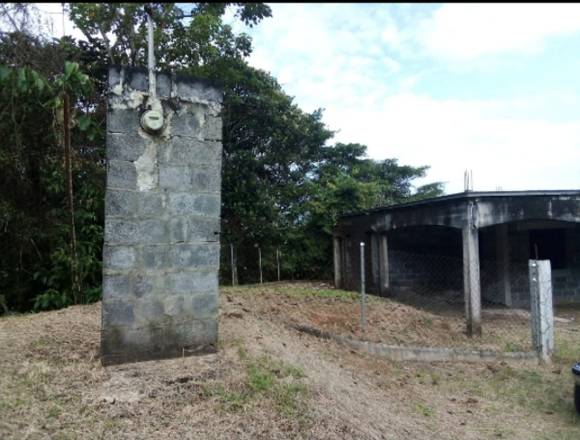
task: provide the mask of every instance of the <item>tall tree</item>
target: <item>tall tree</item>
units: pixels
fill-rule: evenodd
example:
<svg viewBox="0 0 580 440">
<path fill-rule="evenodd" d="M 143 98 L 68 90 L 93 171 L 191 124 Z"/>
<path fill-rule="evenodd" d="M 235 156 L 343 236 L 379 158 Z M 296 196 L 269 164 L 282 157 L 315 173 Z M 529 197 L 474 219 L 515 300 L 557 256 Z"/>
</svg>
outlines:
<svg viewBox="0 0 580 440">
<path fill-rule="evenodd" d="M 0 151 L 0 287 L 5 305 L 12 309 L 61 307 L 72 302 L 76 275 L 86 301 L 98 298 L 100 286 L 105 155 L 104 137 L 107 64 L 145 65 L 146 52 L 145 3 L 97 4 L 68 4 L 71 19 L 83 32 L 87 41 L 77 41 L 69 37 L 50 41 L 37 35 L 40 24 L 31 19 L 30 4 L 13 4 L 0 10 L 12 14 L 0 20 L 10 30 L 0 35 L 0 129 L 3 135 Z M 194 3 L 186 18 L 174 3 L 152 3 L 156 25 L 156 51 L 159 68 L 221 81 L 224 89 L 223 121 L 222 242 L 236 244 L 241 282 L 258 281 L 256 245 L 261 248 L 268 280 L 274 277 L 276 248 L 282 251 L 283 277 L 327 277 L 331 271 L 330 234 L 336 217 L 341 213 L 442 193 L 439 182 L 413 189 L 413 179 L 424 176 L 427 167 L 400 166 L 395 158 L 378 162 L 367 158 L 364 144 L 331 144 L 333 132 L 324 125 L 321 111 L 306 113 L 299 108 L 269 73 L 249 66 L 246 60 L 252 49 L 250 36 L 236 33 L 222 21 L 228 7 L 240 21 L 251 26 L 272 15 L 269 7 L 260 3 Z M 63 103 L 58 94 L 65 89 L 71 98 L 70 148 L 63 157 L 59 113 Z M 76 231 L 75 250 L 71 259 L 71 230 Z M 78 82 L 87 74 L 92 91 Z M 65 64 L 75 73 L 66 79 Z M 225 278 L 229 278 L 228 265 L 223 266 Z"/>
</svg>

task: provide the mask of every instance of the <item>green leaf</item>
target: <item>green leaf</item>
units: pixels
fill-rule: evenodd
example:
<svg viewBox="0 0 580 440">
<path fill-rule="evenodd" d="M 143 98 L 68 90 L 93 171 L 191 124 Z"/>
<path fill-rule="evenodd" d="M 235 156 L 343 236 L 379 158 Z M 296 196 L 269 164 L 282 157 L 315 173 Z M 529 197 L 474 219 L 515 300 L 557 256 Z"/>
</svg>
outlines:
<svg viewBox="0 0 580 440">
<path fill-rule="evenodd" d="M 81 131 L 85 131 L 90 127 L 91 123 L 91 118 L 87 115 L 82 115 L 78 120 L 78 126 Z"/>
<path fill-rule="evenodd" d="M 0 81 L 4 82 L 5 81 L 10 77 L 13 70 L 5 66 L 0 66 Z"/>
</svg>

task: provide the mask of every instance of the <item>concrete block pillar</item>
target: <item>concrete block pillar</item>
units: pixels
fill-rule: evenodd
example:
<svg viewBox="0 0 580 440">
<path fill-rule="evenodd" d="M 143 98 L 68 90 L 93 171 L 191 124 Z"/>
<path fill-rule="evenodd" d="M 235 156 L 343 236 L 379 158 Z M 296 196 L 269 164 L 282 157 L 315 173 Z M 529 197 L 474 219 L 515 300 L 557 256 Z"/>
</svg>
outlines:
<svg viewBox="0 0 580 440">
<path fill-rule="evenodd" d="M 498 288 L 500 296 L 500 300 L 507 306 L 511 307 L 513 303 L 511 295 L 510 272 L 509 240 L 508 229 L 508 224 L 501 224 L 497 226 L 496 243 L 497 275 L 498 273 Z"/>
<path fill-rule="evenodd" d="M 389 273 L 388 245 L 388 239 L 386 234 L 382 234 L 378 236 L 379 254 L 379 277 L 380 281 L 379 288 L 379 294 L 383 296 L 387 295 L 390 284 Z"/>
<path fill-rule="evenodd" d="M 380 289 L 380 236 L 373 232 L 370 236 L 370 259 L 371 267 L 372 289 L 370 288 L 367 290 L 378 292 Z"/>
<path fill-rule="evenodd" d="M 549 361 L 554 350 L 554 323 L 553 304 L 550 260 L 529 260 L 529 267 L 530 291 L 531 310 L 532 338 L 533 345 L 541 360 L 545 361 Z"/>
<path fill-rule="evenodd" d="M 334 273 L 334 284 L 335 288 L 342 288 L 342 247 L 341 238 L 334 236 L 333 239 L 333 251 Z"/>
<path fill-rule="evenodd" d="M 156 76 L 157 100 L 148 95 L 148 78 L 146 70 L 112 67 L 109 71 L 107 129 L 107 172 L 103 261 L 103 287 L 101 351 L 103 364 L 175 357 L 216 350 L 218 331 L 218 287 L 222 139 L 221 105 L 223 92 L 209 83 L 191 78 L 160 74 Z M 140 123 L 141 116 L 153 104 L 163 113 L 164 127 L 154 134 L 144 131 Z"/>
<path fill-rule="evenodd" d="M 479 242 L 477 224 L 477 205 L 470 201 L 467 207 L 466 223 L 462 230 L 463 248 L 463 265 L 464 287 L 467 327 L 467 334 L 470 336 L 481 336 L 481 300 L 480 277 L 479 246 Z"/>
</svg>

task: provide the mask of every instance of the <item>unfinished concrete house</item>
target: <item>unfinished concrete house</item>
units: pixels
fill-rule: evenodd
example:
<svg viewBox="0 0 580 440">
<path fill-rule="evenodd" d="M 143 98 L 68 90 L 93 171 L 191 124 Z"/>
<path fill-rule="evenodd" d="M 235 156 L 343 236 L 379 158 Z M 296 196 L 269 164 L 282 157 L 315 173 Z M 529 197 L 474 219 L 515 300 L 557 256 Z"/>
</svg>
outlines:
<svg viewBox="0 0 580 440">
<path fill-rule="evenodd" d="M 480 333 L 479 320 L 482 304 L 504 305 L 510 307 L 527 307 L 529 302 L 528 259 L 550 259 L 552 270 L 554 304 L 580 303 L 580 190 L 561 191 L 466 192 L 345 215 L 339 218 L 334 231 L 334 262 L 335 286 L 350 290 L 359 290 L 361 281 L 360 243 L 364 241 L 365 263 L 364 267 L 367 291 L 383 296 L 402 297 L 407 294 L 422 295 L 427 299 L 435 295 L 454 295 L 457 302 L 464 304 L 468 320 L 468 333 Z"/>
</svg>

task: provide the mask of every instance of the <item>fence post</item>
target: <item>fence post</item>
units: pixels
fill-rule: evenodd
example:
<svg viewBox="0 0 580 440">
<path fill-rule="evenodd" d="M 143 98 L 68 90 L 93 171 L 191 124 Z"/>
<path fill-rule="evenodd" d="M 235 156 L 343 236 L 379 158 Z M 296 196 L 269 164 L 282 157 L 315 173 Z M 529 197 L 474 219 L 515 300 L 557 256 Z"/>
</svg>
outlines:
<svg viewBox="0 0 580 440">
<path fill-rule="evenodd" d="M 361 318 L 360 316 L 361 324 L 361 334 L 364 335 L 365 329 L 365 272 L 364 251 L 365 247 L 365 243 L 361 241 L 360 246 L 360 260 L 361 282 Z"/>
<path fill-rule="evenodd" d="M 279 283 L 281 278 L 280 275 L 280 253 L 278 247 L 276 250 L 277 269 L 277 277 Z"/>
<path fill-rule="evenodd" d="M 532 339 L 533 345 L 541 360 L 545 362 L 549 362 L 554 350 L 554 323 L 550 260 L 529 260 L 530 295 L 532 335 Z"/>
<path fill-rule="evenodd" d="M 262 260 L 261 249 L 262 248 L 258 247 L 259 264 L 259 268 L 260 284 L 264 283 L 263 282 L 262 267 Z"/>
</svg>

